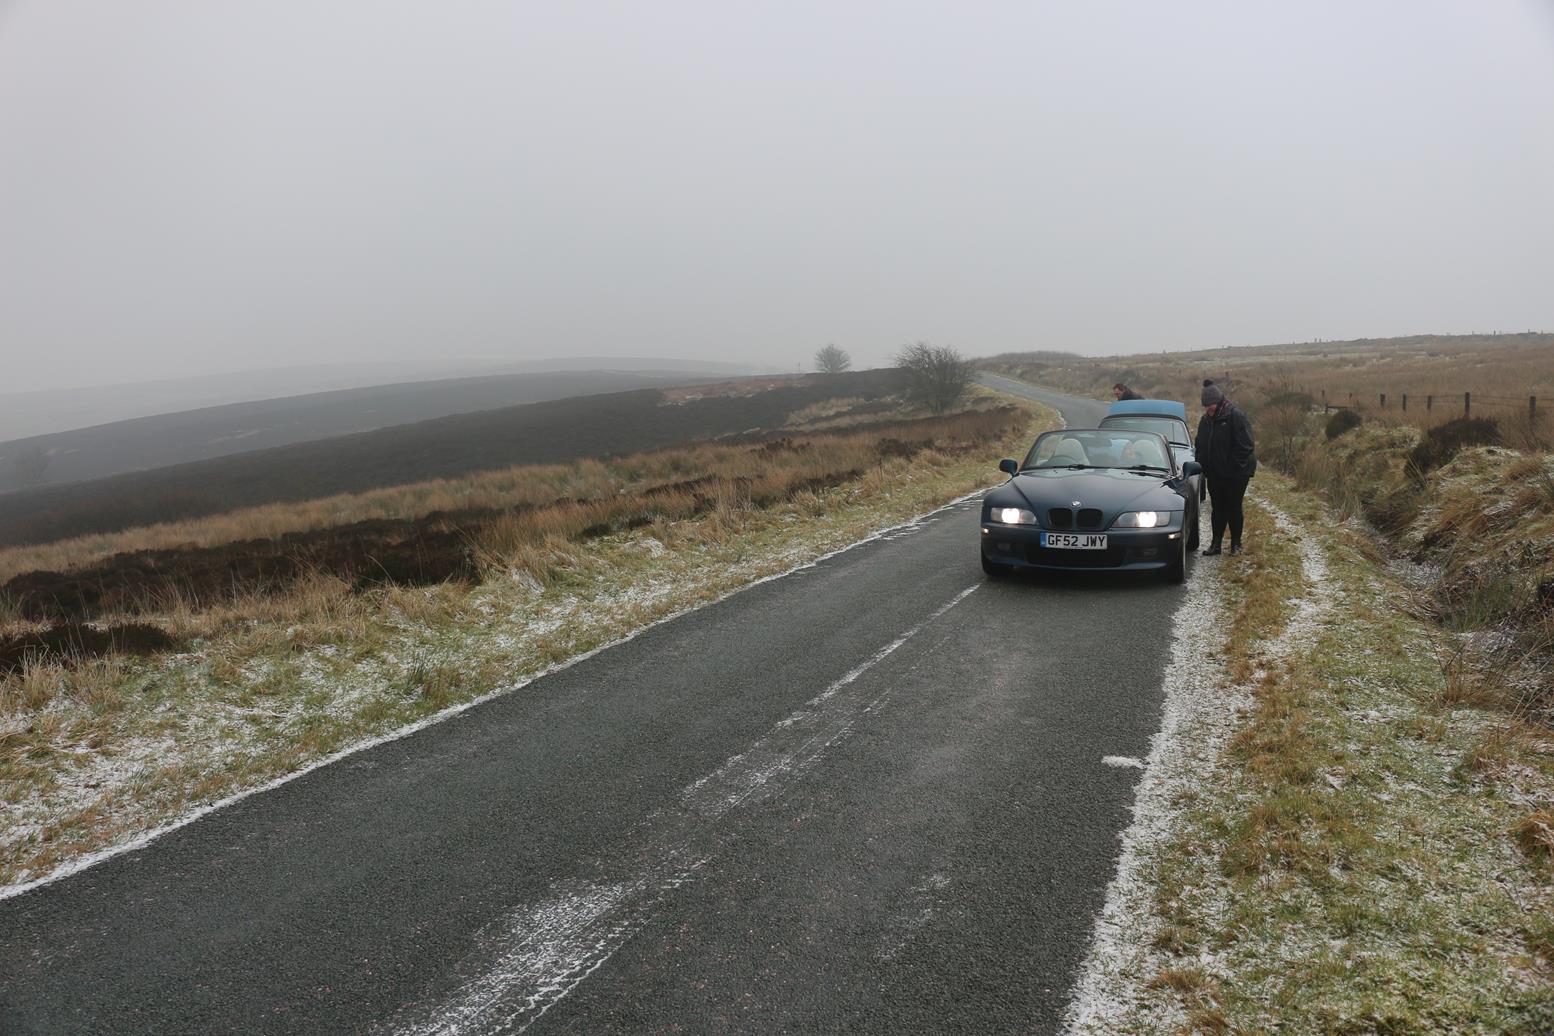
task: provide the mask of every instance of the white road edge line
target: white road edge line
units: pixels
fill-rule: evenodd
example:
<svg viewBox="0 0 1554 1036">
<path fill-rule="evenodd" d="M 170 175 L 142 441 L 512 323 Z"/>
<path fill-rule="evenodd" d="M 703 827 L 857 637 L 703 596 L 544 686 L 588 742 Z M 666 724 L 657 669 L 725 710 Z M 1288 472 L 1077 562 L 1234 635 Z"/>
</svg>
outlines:
<svg viewBox="0 0 1554 1036">
<path fill-rule="evenodd" d="M 500 687 L 468 702 L 455 705 L 416 722 L 356 744 L 257 787 L 247 789 L 187 813 L 177 819 L 123 843 L 75 859 L 38 878 L 0 887 L 0 900 L 9 899 L 69 877 L 122 854 L 139 850 L 168 834 L 249 797 L 262 794 L 363 751 L 404 738 L 489 701 L 514 692 L 629 641 L 657 627 L 759 586 L 803 571 L 862 546 L 901 533 L 981 496 L 990 486 L 963 495 L 908 521 L 877 530 L 854 542 L 783 571 L 766 576 L 734 588 L 716 598 L 664 616 L 621 637 L 566 660 L 511 685 Z"/>
<path fill-rule="evenodd" d="M 847 736 L 858 719 L 890 694 L 890 686 L 865 702 L 842 694 L 848 687 L 985 584 L 980 582 L 964 589 L 917 624 L 840 677 L 787 718 L 778 721 L 753 746 L 682 789 L 678 808 L 660 819 L 660 829 L 628 855 L 648 862 L 633 875 L 617 881 L 563 883 L 546 900 L 518 907 L 481 936 L 495 960 L 434 1011 L 431 1019 L 401 1030 L 402 1036 L 495 1036 L 522 1033 L 598 969 L 651 919 L 655 907 L 668 893 L 690 881 L 712 855 L 696 842 L 715 822 L 768 790 L 785 786 L 807 773 L 827 750 Z"/>
</svg>

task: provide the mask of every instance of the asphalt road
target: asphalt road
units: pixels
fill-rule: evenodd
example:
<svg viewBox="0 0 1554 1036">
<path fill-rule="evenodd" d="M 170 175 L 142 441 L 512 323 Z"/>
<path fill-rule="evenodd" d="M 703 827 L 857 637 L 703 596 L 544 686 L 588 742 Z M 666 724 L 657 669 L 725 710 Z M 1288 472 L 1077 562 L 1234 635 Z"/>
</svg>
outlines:
<svg viewBox="0 0 1554 1036">
<path fill-rule="evenodd" d="M 1043 403 L 1058 410 L 1069 427 L 1096 427 L 1105 415 L 1108 405 L 1105 401 L 1056 393 L 1023 382 L 987 372 L 977 372 L 974 379 L 979 383 L 1009 394 Z"/>
<path fill-rule="evenodd" d="M 1113 870 L 1138 770 L 1103 764 L 1103 757 L 1143 757 L 1158 722 L 1168 632 L 1182 589 L 1138 577 L 988 581 L 980 574 L 974 502 L 677 619 L 456 718 L 239 802 L 138 850 L 0 903 L 0 1033 L 251 1033 L 1054 1032 Z M 1089 419 L 1079 401 L 1062 403 L 1074 425 Z"/>
</svg>

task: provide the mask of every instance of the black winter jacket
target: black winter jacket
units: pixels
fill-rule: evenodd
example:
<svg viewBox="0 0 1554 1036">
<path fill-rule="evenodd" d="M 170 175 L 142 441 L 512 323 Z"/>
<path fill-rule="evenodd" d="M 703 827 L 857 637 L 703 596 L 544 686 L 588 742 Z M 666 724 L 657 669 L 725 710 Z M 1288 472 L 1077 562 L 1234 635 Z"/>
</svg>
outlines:
<svg viewBox="0 0 1554 1036">
<path fill-rule="evenodd" d="M 1219 406 L 1212 417 L 1206 412 L 1200 420 L 1195 441 L 1195 455 L 1209 479 L 1228 479 L 1249 480 L 1256 471 L 1255 445 L 1250 423 L 1244 412 L 1226 400 Z"/>
</svg>

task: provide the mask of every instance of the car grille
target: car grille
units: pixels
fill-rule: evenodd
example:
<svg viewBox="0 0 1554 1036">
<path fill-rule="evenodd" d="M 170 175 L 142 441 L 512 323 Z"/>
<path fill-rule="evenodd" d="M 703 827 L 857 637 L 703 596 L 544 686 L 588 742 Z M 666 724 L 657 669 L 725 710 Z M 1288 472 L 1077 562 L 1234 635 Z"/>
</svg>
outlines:
<svg viewBox="0 0 1554 1036">
<path fill-rule="evenodd" d="M 1100 529 L 1102 524 L 1102 511 L 1094 508 L 1081 508 L 1076 515 L 1070 508 L 1053 508 L 1048 511 L 1049 528 L 1058 530 L 1074 528 L 1089 529 Z"/>
<path fill-rule="evenodd" d="M 1052 508 L 1047 514 L 1047 528 L 1100 528 L 1100 511 L 1096 508 L 1081 508 L 1077 515 L 1068 508 Z"/>
</svg>

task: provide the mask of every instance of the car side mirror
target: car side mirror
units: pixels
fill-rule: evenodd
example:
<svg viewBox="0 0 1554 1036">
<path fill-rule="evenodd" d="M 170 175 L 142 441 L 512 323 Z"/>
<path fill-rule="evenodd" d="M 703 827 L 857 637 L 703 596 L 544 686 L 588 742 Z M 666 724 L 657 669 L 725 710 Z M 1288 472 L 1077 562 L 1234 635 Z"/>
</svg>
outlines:
<svg viewBox="0 0 1554 1036">
<path fill-rule="evenodd" d="M 1201 475 L 1203 471 L 1202 465 L 1195 461 L 1188 461 L 1183 464 L 1182 472 L 1185 477 L 1191 477 Z"/>
<path fill-rule="evenodd" d="M 1017 475 L 1019 468 L 1018 463 L 1012 459 L 1004 459 L 999 462 L 999 470 L 1012 476 Z"/>
</svg>

